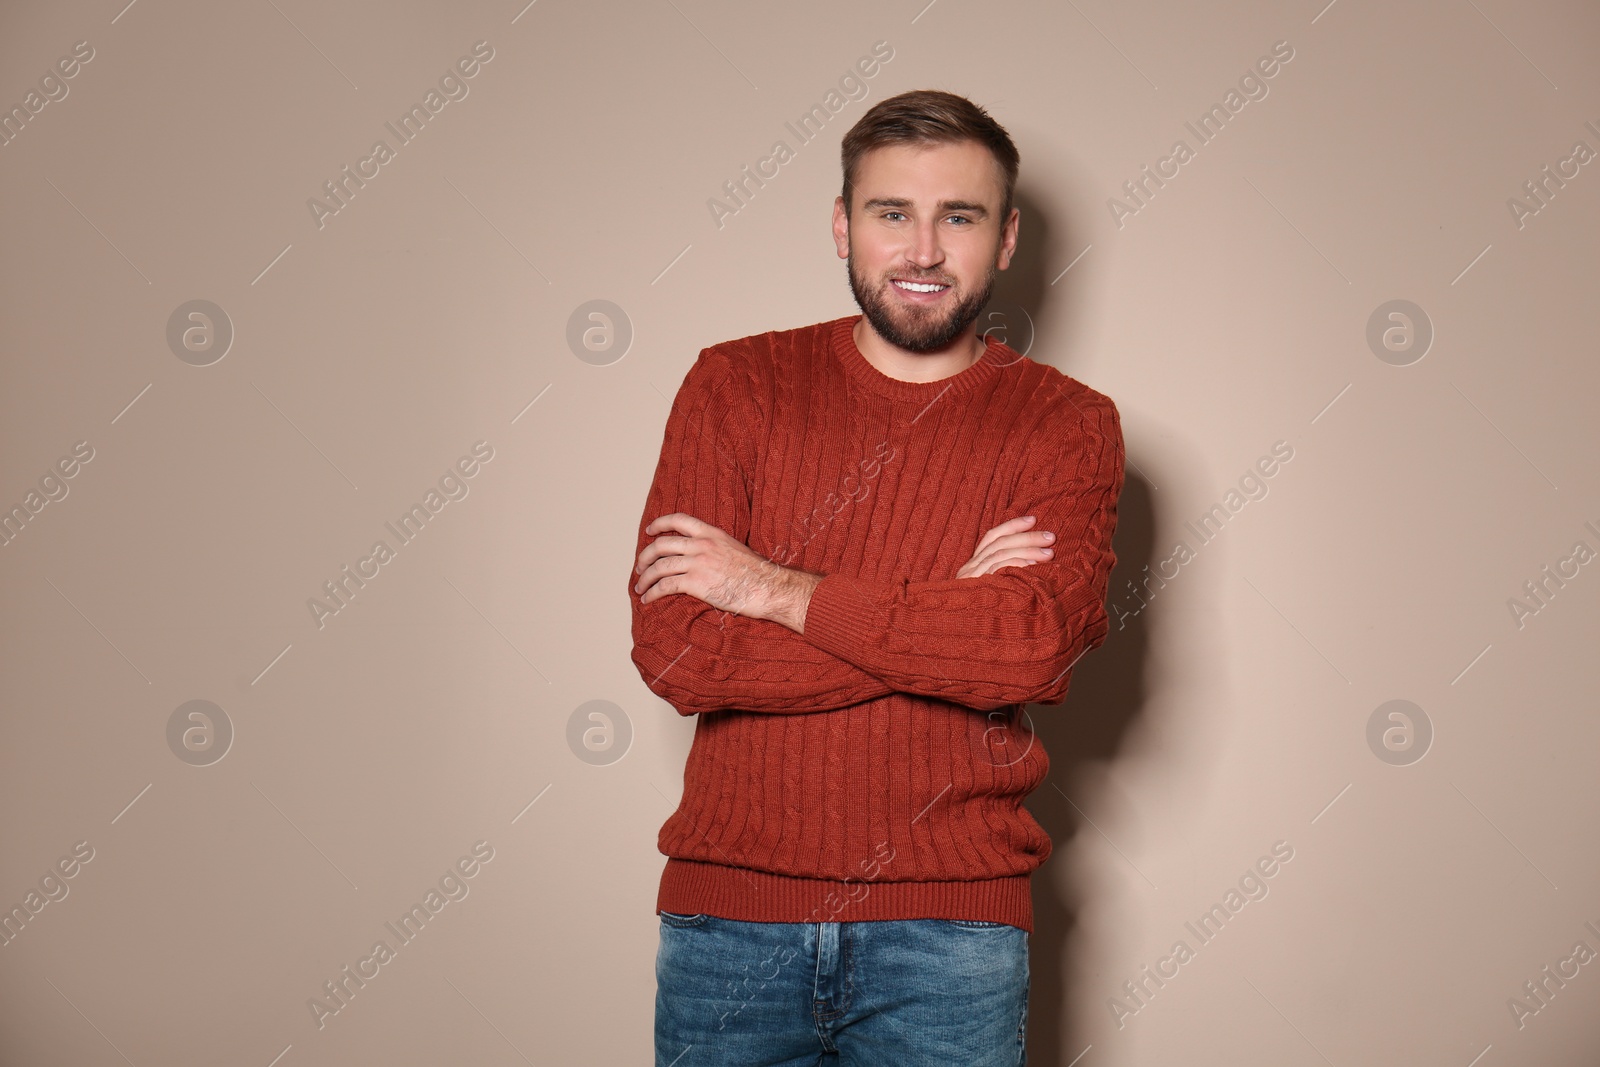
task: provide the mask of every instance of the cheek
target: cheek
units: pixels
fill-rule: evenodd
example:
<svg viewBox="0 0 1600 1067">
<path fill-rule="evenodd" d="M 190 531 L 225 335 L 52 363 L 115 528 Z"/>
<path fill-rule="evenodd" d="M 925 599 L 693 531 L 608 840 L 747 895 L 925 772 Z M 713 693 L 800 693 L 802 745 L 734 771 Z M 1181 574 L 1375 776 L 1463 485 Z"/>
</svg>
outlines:
<svg viewBox="0 0 1600 1067">
<path fill-rule="evenodd" d="M 880 274 L 887 271 L 902 245 L 892 234 L 873 234 L 857 243 L 855 255 L 858 261 L 869 274 L 875 273 Z"/>
<path fill-rule="evenodd" d="M 854 247 L 853 254 L 857 272 L 868 282 L 875 283 L 886 281 L 885 277 L 902 258 L 894 254 L 893 247 L 880 244 L 858 242 Z"/>
<path fill-rule="evenodd" d="M 995 269 L 995 257 L 998 253 L 991 254 L 987 248 L 975 248 L 969 251 L 964 249 L 957 259 L 953 256 L 955 271 L 963 286 L 967 288 L 981 288 L 989 274 Z"/>
</svg>

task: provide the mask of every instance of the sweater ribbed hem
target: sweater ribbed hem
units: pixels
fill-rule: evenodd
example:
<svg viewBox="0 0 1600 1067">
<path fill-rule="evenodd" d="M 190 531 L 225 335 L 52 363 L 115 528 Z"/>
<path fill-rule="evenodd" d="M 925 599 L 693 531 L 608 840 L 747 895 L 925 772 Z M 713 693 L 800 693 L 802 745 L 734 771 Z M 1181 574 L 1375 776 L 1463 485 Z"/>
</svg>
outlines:
<svg viewBox="0 0 1600 1067">
<path fill-rule="evenodd" d="M 792 876 L 699 861 L 669 858 L 661 878 L 656 913 L 701 914 L 750 922 L 842 922 L 933 918 L 999 922 L 1033 932 L 1030 874 L 964 881 L 857 881 L 849 882 Z"/>
</svg>

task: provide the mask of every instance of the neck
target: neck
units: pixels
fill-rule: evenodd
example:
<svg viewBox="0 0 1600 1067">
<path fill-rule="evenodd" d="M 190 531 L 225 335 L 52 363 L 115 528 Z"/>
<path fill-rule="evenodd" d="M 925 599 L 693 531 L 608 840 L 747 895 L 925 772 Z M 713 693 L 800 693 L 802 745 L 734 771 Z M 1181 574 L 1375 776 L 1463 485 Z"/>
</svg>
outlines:
<svg viewBox="0 0 1600 1067">
<path fill-rule="evenodd" d="M 894 345 L 882 338 L 863 314 L 853 329 L 853 337 L 858 349 L 869 363 L 888 377 L 907 382 L 922 383 L 937 381 L 960 373 L 981 359 L 988 346 L 977 335 L 975 324 L 971 324 L 949 344 L 941 348 L 924 352 L 915 352 Z"/>
</svg>

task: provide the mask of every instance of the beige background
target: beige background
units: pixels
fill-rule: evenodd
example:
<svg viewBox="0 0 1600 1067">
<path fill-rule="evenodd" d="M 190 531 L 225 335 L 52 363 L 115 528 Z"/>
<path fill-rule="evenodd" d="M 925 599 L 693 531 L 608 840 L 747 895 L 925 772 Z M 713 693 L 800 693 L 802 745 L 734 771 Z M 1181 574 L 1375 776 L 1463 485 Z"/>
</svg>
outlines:
<svg viewBox="0 0 1600 1067">
<path fill-rule="evenodd" d="M 827 231 L 841 135 L 874 101 L 912 87 L 953 89 L 989 108 L 1021 148 L 1021 254 L 995 304 L 1029 352 L 1116 399 L 1129 455 L 1111 599 L 1187 541 L 1195 557 L 1080 666 L 1066 705 L 1031 710 L 1054 769 L 1029 804 L 1057 845 L 1036 881 L 1030 1064 L 1570 1065 L 1600 1057 L 1600 962 L 1589 963 L 1519 1028 L 1507 1001 L 1600 929 L 1595 648 L 1600 566 L 1586 565 L 1520 627 L 1507 602 L 1583 543 L 1600 551 L 1594 303 L 1600 168 L 1590 162 L 1520 227 L 1507 201 L 1581 142 L 1600 150 L 1599 11 L 1583 2 L 1256 3 L 751 5 L 661 0 L 620 5 L 200 3 L 6 4 L 0 23 L 0 106 L 17 107 L 79 40 L 94 54 L 1 151 L 4 378 L 0 507 L 20 506 L 80 440 L 94 455 L 0 552 L 5 611 L 2 905 L 17 908 L 78 841 L 94 852 L 0 951 L 0 1061 L 7 1065 L 648 1063 L 651 1055 L 659 827 L 676 802 L 692 726 L 648 691 L 631 664 L 626 575 L 671 396 L 702 346 L 855 312 Z M 494 851 L 420 935 L 319 1030 L 308 1004 L 479 841 Z M 324 226 L 306 206 L 481 40 L 494 58 Z M 320 628 L 307 603 L 357 560 L 479 440 L 494 451 L 427 527 Z M 1294 56 L 1155 196 L 1119 226 L 1107 205 L 1282 40 Z M 1119 1027 L 1109 1003 L 1281 840 L 1294 859 Z M 881 40 L 894 55 L 806 146 L 785 130 Z M 1390 300 L 1413 301 L 1435 333 L 1425 355 L 1378 359 L 1367 323 Z M 1294 454 L 1204 547 L 1187 530 L 1281 440 Z M 634 338 L 583 360 L 567 343 L 568 318 L 594 298 L 620 306 Z M 1366 739 L 1373 712 L 1395 698 L 1422 708 L 1434 735 L 1385 762 Z M 781 138 L 796 156 L 719 229 L 706 201 Z M 232 325 L 231 347 L 178 357 L 167 324 L 191 300 L 213 301 Z M 173 748 L 168 723 L 191 699 L 215 703 L 234 733 L 219 761 L 220 720 Z M 595 700 L 613 703 L 611 747 L 584 761 L 568 730 Z"/>
</svg>

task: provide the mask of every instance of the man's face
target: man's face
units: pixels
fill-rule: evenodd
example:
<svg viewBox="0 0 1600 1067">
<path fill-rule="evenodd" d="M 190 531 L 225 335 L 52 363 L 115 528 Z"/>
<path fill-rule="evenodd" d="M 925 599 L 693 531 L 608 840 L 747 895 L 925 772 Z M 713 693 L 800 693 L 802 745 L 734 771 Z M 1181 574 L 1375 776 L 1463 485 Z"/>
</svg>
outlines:
<svg viewBox="0 0 1600 1067">
<path fill-rule="evenodd" d="M 861 157 L 853 190 L 853 217 L 846 217 L 843 197 L 835 199 L 834 232 L 839 256 L 846 258 L 851 289 L 868 322 L 886 342 L 910 351 L 926 352 L 945 348 L 967 331 L 990 299 L 997 269 L 1007 269 L 1015 245 L 1017 210 L 1005 221 L 998 217 L 1004 192 L 999 167 L 989 150 L 975 141 L 927 145 L 893 145 L 874 149 Z M 896 283 L 935 284 L 942 287 L 932 292 L 916 292 Z"/>
</svg>

